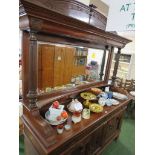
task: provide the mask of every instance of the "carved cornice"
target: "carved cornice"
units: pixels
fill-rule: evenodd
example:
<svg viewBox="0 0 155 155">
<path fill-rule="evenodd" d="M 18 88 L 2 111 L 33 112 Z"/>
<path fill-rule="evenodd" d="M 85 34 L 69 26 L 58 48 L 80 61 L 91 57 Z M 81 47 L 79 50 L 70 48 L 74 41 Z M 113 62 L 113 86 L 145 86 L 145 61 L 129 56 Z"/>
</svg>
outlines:
<svg viewBox="0 0 155 155">
<path fill-rule="evenodd" d="M 41 0 L 37 1 L 37 5 L 35 5 L 36 1 L 37 0 L 21 0 L 23 6 L 21 5 L 20 4 L 20 9 L 25 11 L 20 11 L 20 13 L 25 14 L 29 20 L 30 25 L 23 25 L 26 27 L 25 30 L 29 29 L 28 28 L 32 29 L 37 30 L 40 32 L 45 32 L 45 33 L 61 35 L 69 37 L 70 36 L 74 38 L 86 40 L 90 42 L 97 42 L 100 44 L 104 44 L 113 45 L 117 47 L 124 47 L 127 43 L 131 42 L 131 41 L 127 39 L 111 33 L 110 32 L 106 32 L 89 24 L 61 14 L 41 6 Z M 93 12 L 92 20 L 97 20 L 102 18 L 102 15 L 96 11 Z M 71 3 L 75 3 L 80 5 L 82 4 L 75 1 Z M 66 0 L 63 2 L 67 2 L 68 3 L 72 1 L 70 0 Z M 47 0 L 43 2 L 49 3 L 50 2 L 54 0 L 47 1 Z M 22 18 L 25 18 L 21 16 L 20 20 L 23 24 Z M 98 22 L 99 26 L 102 21 L 105 24 L 103 19 L 103 21 L 100 20 L 100 24 Z M 70 5 L 70 7 L 76 6 L 74 5 Z M 58 0 L 59 4 L 61 0 Z M 88 7 L 84 5 L 84 7 L 90 8 Z M 23 26 L 22 29 L 24 29 L 25 28 Z M 24 6 L 24 10 L 23 7 Z"/>
<path fill-rule="evenodd" d="M 67 16 L 71 17 L 78 20 L 82 21 L 86 23 L 89 23 L 90 8 L 87 6 L 81 3 L 74 0 L 41 0 L 24 0 L 26 1 L 21 0 L 22 3 L 28 2 L 29 3 L 34 4 L 41 7 L 50 10 L 48 11 L 53 11 L 61 14 Z M 105 30 L 105 28 L 107 20 L 105 16 L 99 13 L 95 10 L 93 8 L 93 18 L 95 18 L 95 21 L 98 26 L 97 27 L 101 29 Z M 96 26 L 93 24 L 92 24 L 92 25 Z"/>
</svg>

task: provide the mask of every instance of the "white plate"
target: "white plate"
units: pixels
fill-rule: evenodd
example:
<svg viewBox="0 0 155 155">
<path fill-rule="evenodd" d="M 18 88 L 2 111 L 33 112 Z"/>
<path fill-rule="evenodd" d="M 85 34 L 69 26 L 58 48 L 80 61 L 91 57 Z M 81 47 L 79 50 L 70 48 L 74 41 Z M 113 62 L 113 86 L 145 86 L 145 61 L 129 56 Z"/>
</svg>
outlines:
<svg viewBox="0 0 155 155">
<path fill-rule="evenodd" d="M 49 118 L 50 112 L 48 110 L 45 114 L 45 117 L 48 123 L 52 125 L 58 125 L 64 123 L 67 119 L 68 118 L 64 119 L 63 119 L 59 121 L 50 121 Z M 65 111 L 65 110 L 64 109 L 64 111 Z"/>
<path fill-rule="evenodd" d="M 114 99 L 108 99 L 105 101 L 110 103 L 108 104 L 106 103 L 107 106 L 118 105 L 119 103 L 120 102 Z"/>
<path fill-rule="evenodd" d="M 114 92 L 113 93 L 113 97 L 118 98 L 116 99 L 124 100 L 129 98 L 125 95 L 120 93 Z"/>
</svg>

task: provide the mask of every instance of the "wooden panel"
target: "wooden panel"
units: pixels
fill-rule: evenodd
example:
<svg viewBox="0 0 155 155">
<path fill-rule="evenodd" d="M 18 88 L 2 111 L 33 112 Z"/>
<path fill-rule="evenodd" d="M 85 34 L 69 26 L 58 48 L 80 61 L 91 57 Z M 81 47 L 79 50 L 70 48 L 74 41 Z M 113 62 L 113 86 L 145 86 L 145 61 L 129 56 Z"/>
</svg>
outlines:
<svg viewBox="0 0 155 155">
<path fill-rule="evenodd" d="M 73 72 L 72 75 L 75 76 L 80 75 L 84 75 L 85 74 L 86 66 L 85 65 L 83 66 L 75 66 L 74 64 L 73 68 Z"/>
<path fill-rule="evenodd" d="M 22 88 L 23 102 L 26 103 L 26 102 L 28 91 L 29 82 L 28 78 L 28 74 L 29 68 L 28 70 L 29 58 L 29 43 L 30 45 L 29 38 L 29 33 L 27 33 L 23 31 L 22 34 Z"/>
<path fill-rule="evenodd" d="M 29 139 L 25 134 L 24 136 L 24 142 L 25 146 L 24 144 L 25 148 L 25 155 L 39 155 L 39 154 Z"/>
<path fill-rule="evenodd" d="M 123 114 L 124 113 L 119 113 L 118 115 L 114 117 L 110 120 L 108 121 L 106 125 L 106 129 L 105 142 L 109 141 L 110 138 L 111 140 L 111 138 L 114 134 L 120 130 L 120 126 Z"/>
<path fill-rule="evenodd" d="M 55 46 L 55 50 L 54 63 L 54 81 L 53 86 L 55 86 L 53 87 L 62 85 L 64 84 L 63 80 L 64 82 L 64 78 L 65 62 L 65 47 L 61 47 Z"/>
<path fill-rule="evenodd" d="M 85 74 L 86 68 L 87 56 L 74 56 L 74 62 L 72 75 L 75 76 L 81 75 L 85 75 L 86 73 Z M 77 64 L 77 60 L 79 63 L 80 59 L 85 59 L 85 63 L 83 66 L 81 63 L 81 66 L 78 62 Z"/>
<path fill-rule="evenodd" d="M 91 149 L 91 154 L 96 154 L 96 152 L 98 152 L 102 147 L 102 143 L 103 145 L 104 138 L 103 138 L 105 134 L 105 128 L 103 123 L 95 132 L 94 131 L 91 137 L 91 144 L 90 151 Z"/>
<path fill-rule="evenodd" d="M 66 47 L 65 50 L 65 67 L 63 73 L 64 71 L 64 76 L 63 83 L 66 84 L 71 82 L 72 74 L 73 67 L 74 63 L 74 56 L 75 48 Z"/>
<path fill-rule="evenodd" d="M 66 149 L 68 150 L 66 150 L 62 153 L 60 154 L 63 155 L 90 155 L 91 153 L 90 152 L 91 136 L 86 137 L 88 136 L 85 137 L 80 140 L 81 141 L 76 142 L 70 146 L 71 147 Z"/>
<path fill-rule="evenodd" d="M 85 73 L 85 65 L 78 66 L 74 64 L 76 57 L 74 56 L 75 54 L 75 50 L 77 49 L 70 47 L 62 47 L 51 45 L 39 45 L 38 52 L 38 88 L 40 89 L 44 89 L 47 87 L 53 87 L 63 85 L 69 83 L 70 83 L 72 76 L 80 75 L 84 75 Z"/>
<path fill-rule="evenodd" d="M 50 45 L 51 46 L 47 45 L 39 45 L 39 51 L 38 49 L 39 53 L 38 55 L 39 67 L 39 77 L 38 79 L 40 84 L 37 84 L 41 87 L 39 88 L 45 89 L 47 87 L 53 87 L 53 78 L 54 66 L 53 68 L 54 64 L 54 53 L 55 47 Z"/>
</svg>

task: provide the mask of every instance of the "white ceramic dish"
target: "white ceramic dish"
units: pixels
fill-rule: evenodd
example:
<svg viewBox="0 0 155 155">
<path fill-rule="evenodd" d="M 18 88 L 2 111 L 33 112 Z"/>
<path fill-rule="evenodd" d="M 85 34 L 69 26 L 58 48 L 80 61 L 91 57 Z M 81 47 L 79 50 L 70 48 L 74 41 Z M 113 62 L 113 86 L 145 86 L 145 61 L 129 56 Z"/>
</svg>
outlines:
<svg viewBox="0 0 155 155">
<path fill-rule="evenodd" d="M 66 124 L 64 127 L 65 127 L 65 131 L 66 129 L 67 131 L 71 129 L 71 125 Z"/>
<path fill-rule="evenodd" d="M 52 121 L 49 119 L 50 111 L 48 111 L 45 113 L 45 117 L 48 123 L 52 125 L 58 125 L 63 123 L 68 119 L 66 118 L 67 119 L 62 119 L 59 121 Z M 64 109 L 64 111 L 65 111 L 65 110 Z"/>
<path fill-rule="evenodd" d="M 124 100 L 129 98 L 125 95 L 117 92 L 113 92 L 113 97 L 118 98 L 116 99 Z"/>
<path fill-rule="evenodd" d="M 106 99 L 105 101 L 105 105 L 110 106 L 114 105 L 118 105 L 119 103 L 120 102 L 114 99 Z M 100 105 L 101 105 L 101 104 L 100 103 Z"/>
</svg>

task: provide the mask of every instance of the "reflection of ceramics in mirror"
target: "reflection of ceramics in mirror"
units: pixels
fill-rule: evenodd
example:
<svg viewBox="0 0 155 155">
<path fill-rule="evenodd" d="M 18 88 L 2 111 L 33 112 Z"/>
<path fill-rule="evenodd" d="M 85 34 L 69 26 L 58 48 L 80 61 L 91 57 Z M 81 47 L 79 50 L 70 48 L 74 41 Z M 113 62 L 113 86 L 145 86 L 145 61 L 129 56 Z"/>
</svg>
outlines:
<svg viewBox="0 0 155 155">
<path fill-rule="evenodd" d="M 82 47 L 72 46 L 70 45 L 54 44 L 42 42 L 38 42 L 38 92 L 39 94 L 46 93 L 50 93 L 54 91 L 70 89 L 79 86 L 91 83 L 92 82 L 100 81 L 99 76 L 101 65 L 103 54 L 103 50 L 97 51 L 99 50 Z"/>
</svg>

